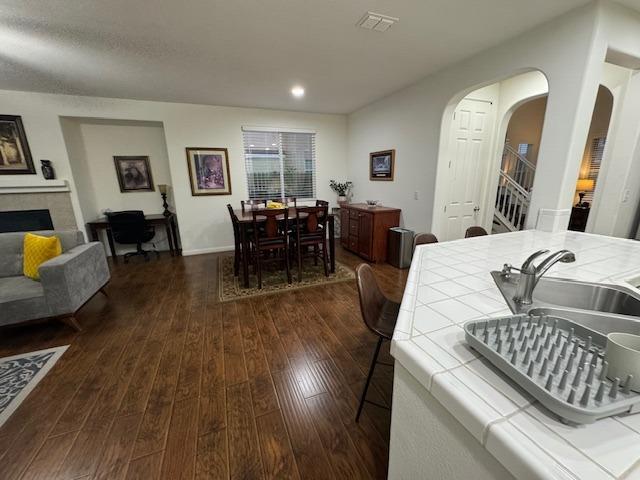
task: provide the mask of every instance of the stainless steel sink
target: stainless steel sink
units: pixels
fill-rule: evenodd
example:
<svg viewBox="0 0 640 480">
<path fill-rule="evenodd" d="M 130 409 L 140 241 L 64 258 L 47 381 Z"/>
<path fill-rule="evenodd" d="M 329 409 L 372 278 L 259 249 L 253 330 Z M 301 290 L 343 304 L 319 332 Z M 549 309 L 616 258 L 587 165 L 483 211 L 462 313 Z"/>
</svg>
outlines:
<svg viewBox="0 0 640 480">
<path fill-rule="evenodd" d="M 620 286 L 544 277 L 540 279 L 533 293 L 533 303 L 529 305 L 521 305 L 513 300 L 519 278 L 519 274 L 511 274 L 505 275 L 501 272 L 491 272 L 493 278 L 513 313 L 524 313 L 533 308 L 545 306 L 554 306 L 580 310 L 592 311 L 625 316 L 640 317 L 640 294 L 629 288 Z"/>
</svg>

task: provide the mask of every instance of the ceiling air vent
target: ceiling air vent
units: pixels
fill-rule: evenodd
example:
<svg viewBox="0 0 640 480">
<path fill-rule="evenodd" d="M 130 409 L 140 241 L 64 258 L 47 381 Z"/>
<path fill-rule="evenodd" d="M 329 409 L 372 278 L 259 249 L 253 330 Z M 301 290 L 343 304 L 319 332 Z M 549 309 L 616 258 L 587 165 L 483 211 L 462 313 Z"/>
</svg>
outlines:
<svg viewBox="0 0 640 480">
<path fill-rule="evenodd" d="M 374 30 L 378 31 L 383 32 L 390 28 L 390 26 L 397 22 L 400 19 L 385 15 L 372 12 L 367 12 L 360 20 L 357 25 L 363 28 L 370 30 Z"/>
</svg>

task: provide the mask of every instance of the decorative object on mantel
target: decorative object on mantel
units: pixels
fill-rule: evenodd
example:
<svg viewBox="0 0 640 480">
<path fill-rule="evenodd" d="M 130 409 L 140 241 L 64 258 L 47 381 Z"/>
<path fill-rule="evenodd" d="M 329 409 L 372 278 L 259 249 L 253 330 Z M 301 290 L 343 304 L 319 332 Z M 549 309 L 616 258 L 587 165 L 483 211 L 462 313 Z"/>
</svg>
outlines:
<svg viewBox="0 0 640 480">
<path fill-rule="evenodd" d="M 164 184 L 158 184 L 158 189 L 160 193 L 163 200 L 163 207 L 164 209 L 163 214 L 164 216 L 168 216 L 172 215 L 172 213 L 168 208 L 169 206 L 167 202 L 167 196 L 170 185 Z"/>
<path fill-rule="evenodd" d="M 43 177 L 47 180 L 53 180 L 56 178 L 55 175 L 55 171 L 52 165 L 50 160 L 42 159 L 41 161 L 40 159 L 41 164 L 41 168 L 43 175 Z"/>
<path fill-rule="evenodd" d="M 150 165 L 148 156 L 113 156 L 121 193 L 154 191 L 154 187 Z"/>
<path fill-rule="evenodd" d="M 578 207 L 587 208 L 590 206 L 588 202 L 584 202 L 583 200 L 586 193 L 593 191 L 595 186 L 595 182 L 593 179 L 585 178 L 580 178 L 577 182 L 576 187 L 576 191 L 578 191 L 579 198 L 579 202 L 574 206 Z"/>
<path fill-rule="evenodd" d="M 10 175 L 17 174 L 36 174 L 21 117 L 13 115 L 0 115 L 0 174 Z"/>
<path fill-rule="evenodd" d="M 370 153 L 370 180 L 375 181 L 393 181 L 394 177 L 395 153 L 395 149 L 375 152 Z"/>
<path fill-rule="evenodd" d="M 0 390 L 3 394 L 0 398 L 0 427 L 27 397 L 34 388 L 46 375 L 68 348 L 66 345 L 38 351 L 26 353 L 0 359 Z"/>
<path fill-rule="evenodd" d="M 231 184 L 229 167 L 228 152 L 226 148 L 199 148 L 191 147 L 186 149 L 192 195 L 194 196 L 213 195 L 231 195 Z"/>
<path fill-rule="evenodd" d="M 351 181 L 348 181 L 343 183 L 337 182 L 334 180 L 330 180 L 330 187 L 334 192 L 338 194 L 338 203 L 341 204 L 346 202 L 346 197 L 353 184 Z"/>
</svg>

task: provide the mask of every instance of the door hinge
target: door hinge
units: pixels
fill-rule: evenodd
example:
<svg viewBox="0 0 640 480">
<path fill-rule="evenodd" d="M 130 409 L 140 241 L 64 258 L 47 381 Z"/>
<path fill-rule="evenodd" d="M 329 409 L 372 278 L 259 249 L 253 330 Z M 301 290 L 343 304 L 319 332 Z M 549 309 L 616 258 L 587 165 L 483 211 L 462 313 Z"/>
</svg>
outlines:
<svg viewBox="0 0 640 480">
<path fill-rule="evenodd" d="M 449 161 L 448 166 L 448 168 L 451 168 L 451 161 Z"/>
<path fill-rule="evenodd" d="M 447 208 L 445 204 L 444 209 L 444 211 L 445 213 Z"/>
<path fill-rule="evenodd" d="M 454 111 L 453 116 L 453 120 L 455 120 L 456 116 L 456 111 Z"/>
</svg>

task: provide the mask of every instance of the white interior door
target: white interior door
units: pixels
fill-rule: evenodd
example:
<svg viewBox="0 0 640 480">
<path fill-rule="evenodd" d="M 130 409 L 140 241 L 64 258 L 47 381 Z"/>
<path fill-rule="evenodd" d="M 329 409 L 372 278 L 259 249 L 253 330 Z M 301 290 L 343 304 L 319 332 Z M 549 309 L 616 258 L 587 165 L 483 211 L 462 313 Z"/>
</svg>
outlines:
<svg viewBox="0 0 640 480">
<path fill-rule="evenodd" d="M 489 164 L 489 144 L 493 127 L 492 103 L 487 101 L 469 99 L 465 98 L 457 106 L 451 126 L 451 141 L 449 151 L 448 185 L 446 201 L 444 209 L 444 240 L 452 240 L 464 237 L 464 233 L 469 226 L 479 225 L 481 218 L 482 197 L 486 171 Z"/>
</svg>

